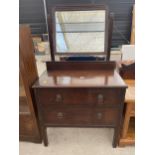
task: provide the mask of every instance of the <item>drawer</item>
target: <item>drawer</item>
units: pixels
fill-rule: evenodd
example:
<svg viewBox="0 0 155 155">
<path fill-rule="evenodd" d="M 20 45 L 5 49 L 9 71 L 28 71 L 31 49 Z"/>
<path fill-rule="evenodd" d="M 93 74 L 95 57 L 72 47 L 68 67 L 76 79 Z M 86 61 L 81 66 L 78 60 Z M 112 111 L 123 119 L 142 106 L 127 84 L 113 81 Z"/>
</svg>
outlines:
<svg viewBox="0 0 155 155">
<path fill-rule="evenodd" d="M 118 117 L 118 109 L 116 108 L 106 108 L 102 109 L 84 108 L 66 108 L 68 109 L 55 108 L 53 109 L 50 105 L 49 107 L 43 110 L 43 115 L 44 123 L 50 125 L 87 125 L 96 125 L 94 126 L 101 125 L 112 125 L 112 126 L 116 124 Z"/>
<path fill-rule="evenodd" d="M 111 88 L 103 89 L 80 89 L 76 88 L 72 89 L 73 88 L 67 89 L 64 88 L 60 89 L 42 89 L 38 90 L 38 94 L 40 103 L 43 104 L 61 104 L 80 104 L 99 105 L 99 106 L 106 105 L 115 104 L 120 104 L 121 92 L 121 90 L 119 89 L 109 89 Z"/>
<path fill-rule="evenodd" d="M 106 89 L 92 89 L 91 91 L 91 95 L 90 99 L 94 104 L 98 106 L 107 105 L 119 105 L 121 100 L 120 99 L 122 98 L 121 93 L 121 89 L 117 89 L 111 88 L 113 89 L 109 88 L 104 88 Z"/>
<path fill-rule="evenodd" d="M 78 109 L 72 108 L 62 109 L 60 108 L 52 109 L 52 107 L 49 107 L 43 110 L 43 119 L 45 124 L 62 125 L 82 125 L 89 124 L 91 121 L 92 112 L 91 110 L 83 109 Z"/>
<path fill-rule="evenodd" d="M 93 113 L 93 124 L 104 125 L 116 125 L 118 120 L 119 114 L 119 109 L 115 108 L 106 108 L 102 109 L 95 109 Z"/>
<path fill-rule="evenodd" d="M 40 103 L 43 104 L 55 104 L 59 105 L 64 104 L 86 104 L 90 103 L 90 99 L 91 95 L 89 91 L 90 90 L 74 89 L 65 89 L 61 88 L 63 89 L 42 89 L 38 90 L 39 95 L 38 93 Z"/>
</svg>

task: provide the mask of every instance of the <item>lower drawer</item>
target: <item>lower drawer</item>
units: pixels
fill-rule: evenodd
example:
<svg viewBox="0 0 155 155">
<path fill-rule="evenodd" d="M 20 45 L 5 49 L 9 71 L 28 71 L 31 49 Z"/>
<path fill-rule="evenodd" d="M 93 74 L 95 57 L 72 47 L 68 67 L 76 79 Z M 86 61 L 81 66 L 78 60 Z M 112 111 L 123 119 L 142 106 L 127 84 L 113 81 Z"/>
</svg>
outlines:
<svg viewBox="0 0 155 155">
<path fill-rule="evenodd" d="M 106 108 L 102 109 L 95 109 L 93 113 L 93 120 L 92 118 L 93 124 L 103 125 L 101 124 L 110 125 L 116 125 L 119 115 L 119 110 L 114 108 Z"/>
<path fill-rule="evenodd" d="M 64 124 L 89 124 L 91 121 L 91 117 L 92 113 L 91 110 L 77 109 L 71 108 L 67 109 L 63 109 L 59 108 L 61 109 L 57 108 L 59 109 L 50 109 L 44 110 L 43 115 L 45 124 L 55 124 L 59 125 Z"/>
<path fill-rule="evenodd" d="M 52 125 L 90 125 L 114 125 L 117 123 L 118 117 L 118 109 L 112 108 L 105 108 L 101 110 L 99 109 L 78 108 L 72 108 L 60 109 L 62 108 L 53 109 L 49 107 L 50 108 L 44 109 L 43 114 L 43 120 L 45 124 Z"/>
</svg>

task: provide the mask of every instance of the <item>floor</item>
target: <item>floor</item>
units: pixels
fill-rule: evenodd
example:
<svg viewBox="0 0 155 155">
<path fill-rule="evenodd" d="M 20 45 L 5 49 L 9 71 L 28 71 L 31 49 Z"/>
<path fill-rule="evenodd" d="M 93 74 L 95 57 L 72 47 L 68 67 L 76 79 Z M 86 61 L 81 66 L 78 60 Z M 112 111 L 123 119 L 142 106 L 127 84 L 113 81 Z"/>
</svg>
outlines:
<svg viewBox="0 0 155 155">
<path fill-rule="evenodd" d="M 43 144 L 38 144 L 27 142 L 20 142 L 19 145 L 19 149 L 20 155 L 134 155 L 135 150 L 134 146 L 130 146 L 122 148 L 118 147 L 116 148 L 112 148 L 113 129 L 97 128 L 48 128 L 48 132 L 49 146 L 44 148 Z M 37 56 L 36 58 L 38 71 L 39 77 L 46 69 L 46 67 L 44 61 L 49 60 L 49 56 L 48 55 L 46 56 Z"/>
<path fill-rule="evenodd" d="M 45 148 L 43 144 L 37 144 L 26 142 L 20 142 L 19 149 L 20 155 L 134 155 L 135 148 L 132 146 L 125 147 L 121 148 L 120 147 L 114 148 L 112 148 L 113 129 L 97 128 L 48 128 L 47 133 L 48 131 L 49 146 Z"/>
</svg>

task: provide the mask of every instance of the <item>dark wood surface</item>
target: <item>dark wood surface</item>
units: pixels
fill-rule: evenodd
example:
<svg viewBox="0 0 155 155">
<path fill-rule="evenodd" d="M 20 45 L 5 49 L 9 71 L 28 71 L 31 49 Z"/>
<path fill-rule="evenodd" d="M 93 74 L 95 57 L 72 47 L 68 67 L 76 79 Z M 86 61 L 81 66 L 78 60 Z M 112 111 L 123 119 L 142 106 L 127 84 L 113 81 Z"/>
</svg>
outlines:
<svg viewBox="0 0 155 155">
<path fill-rule="evenodd" d="M 22 140 L 37 142 L 41 142 L 41 140 L 39 128 L 37 120 L 37 117 L 36 110 L 34 106 L 34 99 L 32 93 L 31 87 L 33 83 L 38 77 L 35 61 L 34 52 L 32 41 L 30 28 L 29 27 L 25 25 L 21 25 L 20 27 L 19 34 L 19 47 L 20 47 L 19 51 L 19 55 L 20 59 L 19 58 L 20 76 L 20 83 L 19 104 L 19 139 Z"/>
<path fill-rule="evenodd" d="M 109 61 L 110 60 L 111 50 L 112 39 L 113 27 L 113 17 L 114 19 L 113 14 L 109 14 L 108 20 L 109 18 L 108 23 L 108 41 L 107 54 L 106 60 Z"/>
<path fill-rule="evenodd" d="M 68 65 L 66 61 L 66 66 L 63 66 L 64 63 L 60 62 L 59 66 L 57 62 L 52 62 L 50 66 L 47 71 L 43 73 L 39 79 L 34 83 L 33 87 L 37 103 L 37 107 L 39 112 L 39 117 L 44 144 L 47 147 L 48 143 L 46 128 L 49 127 L 110 127 L 114 129 L 113 147 L 116 147 L 118 143 L 118 137 L 119 139 L 121 125 L 123 108 L 124 104 L 125 91 L 127 86 L 115 70 L 115 65 L 111 62 L 107 62 L 94 63 L 90 65 L 89 63 L 82 69 L 80 71 L 79 63 L 75 61 L 73 66 L 69 63 Z M 114 65 L 112 68 L 112 64 Z"/>
<path fill-rule="evenodd" d="M 119 88 L 98 88 L 94 89 L 82 88 L 59 88 L 52 89 L 44 88 L 45 89 L 40 89 L 38 90 L 39 96 L 39 100 L 43 106 L 50 105 L 57 106 L 61 105 L 59 106 L 73 105 L 78 106 L 80 105 L 93 107 L 94 106 L 100 107 L 105 106 L 117 106 L 119 105 L 119 101 L 117 97 L 117 96 L 121 95 L 121 89 Z M 112 96 L 110 99 L 109 96 Z"/>
<path fill-rule="evenodd" d="M 39 79 L 34 83 L 33 88 L 35 87 L 60 88 L 69 88 L 67 87 L 74 88 L 89 87 L 96 88 L 100 88 L 105 87 L 109 88 L 113 87 L 117 88 L 122 87 L 128 87 L 120 77 L 116 71 L 113 71 L 115 72 L 109 70 L 107 71 L 98 70 L 86 71 L 65 71 L 61 71 L 57 70 L 59 71 L 53 71 L 49 72 L 45 71 Z"/>
<path fill-rule="evenodd" d="M 40 80 L 37 80 L 33 86 L 34 87 L 48 87 L 52 88 L 71 87 L 69 88 L 75 87 L 81 88 L 79 87 L 99 87 L 97 88 L 106 87 L 127 87 L 127 86 L 120 77 L 117 73 L 115 70 L 115 72 L 111 71 L 99 71 L 93 70 L 95 71 L 53 71 L 49 72 L 45 71 L 39 79 Z"/>
<path fill-rule="evenodd" d="M 75 61 L 71 62 L 72 61 L 68 62 L 54 62 L 48 61 L 50 62 L 46 62 L 47 70 L 51 71 L 56 70 L 81 70 L 79 71 L 83 70 L 87 70 L 85 71 L 90 70 L 112 70 L 112 71 L 116 68 L 116 64 L 114 61 L 100 62 L 102 61 L 97 62 L 96 60 L 95 62 L 89 61 L 83 62 L 79 61 L 81 62 L 76 61 L 75 63 Z"/>
<path fill-rule="evenodd" d="M 45 125 L 49 126 L 52 122 L 52 125 L 60 126 L 64 125 L 69 126 L 77 126 L 77 125 L 86 127 L 89 126 L 97 125 L 104 126 L 111 126 L 115 127 L 118 120 L 118 116 L 119 112 L 118 108 L 96 108 L 92 109 L 94 108 L 83 107 L 83 106 L 77 108 L 75 105 L 75 107 L 71 107 L 61 108 L 61 106 L 56 108 L 50 105 L 43 108 L 43 117 Z"/>
<path fill-rule="evenodd" d="M 67 5 L 55 5 L 51 7 L 50 8 L 49 14 L 47 18 L 48 23 L 49 37 L 50 46 L 51 52 L 51 60 L 54 61 L 55 61 L 55 55 L 60 55 L 60 53 L 57 53 L 56 50 L 56 30 L 55 23 L 56 25 L 55 16 L 55 12 L 58 11 L 82 11 L 101 10 L 105 10 L 106 14 L 105 15 L 105 32 L 104 47 L 104 51 L 99 54 L 102 55 L 106 57 L 106 60 L 110 60 L 110 50 L 109 50 L 111 45 L 112 33 L 112 22 L 113 18 L 111 18 L 109 14 L 109 10 L 108 7 L 102 4 L 98 5 L 99 4 L 69 4 Z M 78 55 L 83 53 L 77 52 L 67 53 L 66 51 L 66 53 L 62 53 L 64 56 L 64 54 L 69 55 L 67 54 L 74 55 Z M 88 54 L 92 55 L 93 54 L 98 54 L 97 52 L 91 53 L 87 52 L 89 53 L 84 53 L 84 55 L 88 55 Z"/>
<path fill-rule="evenodd" d="M 46 70 L 34 84 L 33 87 L 51 87 L 55 88 L 64 87 L 101 87 L 99 88 L 106 87 L 125 87 L 127 86 L 116 71 L 115 70 L 116 65 L 115 62 L 47 62 L 47 72 Z"/>
</svg>

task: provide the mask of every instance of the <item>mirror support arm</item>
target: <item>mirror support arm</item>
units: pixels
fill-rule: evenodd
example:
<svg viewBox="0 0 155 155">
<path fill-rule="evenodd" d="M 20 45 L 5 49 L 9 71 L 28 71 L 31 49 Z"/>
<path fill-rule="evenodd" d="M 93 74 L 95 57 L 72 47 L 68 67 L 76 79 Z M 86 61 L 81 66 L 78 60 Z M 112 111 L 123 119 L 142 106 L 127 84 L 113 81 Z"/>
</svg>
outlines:
<svg viewBox="0 0 155 155">
<path fill-rule="evenodd" d="M 51 60 L 54 61 L 55 61 L 54 51 L 53 46 L 53 40 L 52 33 L 53 35 L 52 30 L 52 25 L 50 17 L 50 15 L 47 16 L 48 23 L 48 27 L 49 41 L 50 48 Z M 52 41 L 52 42 L 51 43 L 51 41 Z"/>
<path fill-rule="evenodd" d="M 109 32 L 108 37 L 108 49 L 107 54 L 106 61 L 110 61 L 111 49 L 112 38 L 113 26 L 113 18 L 114 18 L 113 14 L 110 14 L 109 17 L 108 30 L 108 34 Z"/>
</svg>

